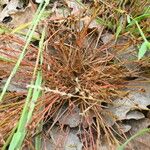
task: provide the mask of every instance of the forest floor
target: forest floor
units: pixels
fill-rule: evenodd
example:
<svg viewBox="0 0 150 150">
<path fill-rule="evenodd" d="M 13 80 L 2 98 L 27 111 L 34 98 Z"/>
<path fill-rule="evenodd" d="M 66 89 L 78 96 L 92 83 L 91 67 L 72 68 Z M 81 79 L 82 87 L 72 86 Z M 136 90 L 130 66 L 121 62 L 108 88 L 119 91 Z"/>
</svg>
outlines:
<svg viewBox="0 0 150 150">
<path fill-rule="evenodd" d="M 0 3 L 0 103 L 0 149 L 5 150 L 76 150 L 135 150 L 150 150 L 150 56 L 149 52 L 150 48 L 150 4 L 149 0 L 122 0 L 118 1 L 112 0 L 42 0 L 1 0 Z"/>
</svg>

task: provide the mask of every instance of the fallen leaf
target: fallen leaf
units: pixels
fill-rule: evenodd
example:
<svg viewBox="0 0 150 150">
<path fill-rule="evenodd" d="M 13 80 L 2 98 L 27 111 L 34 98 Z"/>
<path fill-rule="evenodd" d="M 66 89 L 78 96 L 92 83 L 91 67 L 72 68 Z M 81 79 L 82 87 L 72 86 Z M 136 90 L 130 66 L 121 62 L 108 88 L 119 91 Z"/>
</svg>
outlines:
<svg viewBox="0 0 150 150">
<path fill-rule="evenodd" d="M 55 149 L 64 150 L 82 150 L 82 144 L 79 139 L 77 135 L 78 131 L 78 129 L 76 129 L 68 131 L 60 131 L 60 129 L 55 126 L 55 128 L 54 126 L 50 132 L 51 139 L 47 140 L 44 140 L 44 138 L 42 144 L 43 146 L 42 147 L 46 150 L 57 150 Z"/>
<path fill-rule="evenodd" d="M 128 119 L 126 120 L 133 119 L 137 120 L 145 118 L 144 114 L 136 110 L 131 110 L 133 111 L 129 111 L 126 115 L 126 119 Z"/>
</svg>

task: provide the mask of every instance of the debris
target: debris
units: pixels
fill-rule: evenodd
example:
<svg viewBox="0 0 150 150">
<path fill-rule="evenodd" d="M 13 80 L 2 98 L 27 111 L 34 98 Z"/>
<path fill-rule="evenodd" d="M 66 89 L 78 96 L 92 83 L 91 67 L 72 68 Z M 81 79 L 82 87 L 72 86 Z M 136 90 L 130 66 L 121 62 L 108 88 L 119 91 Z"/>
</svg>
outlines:
<svg viewBox="0 0 150 150">
<path fill-rule="evenodd" d="M 115 114 L 118 120 L 122 120 L 131 118 L 138 119 L 138 118 L 140 119 L 144 117 L 141 113 L 136 110 L 142 110 L 140 109 L 147 110 L 149 109 L 146 107 L 150 105 L 149 97 L 146 96 L 141 93 L 134 92 L 130 92 L 130 94 L 128 96 L 121 99 L 118 99 L 114 101 L 113 106 L 110 106 L 109 109 L 113 114 Z"/>
<path fill-rule="evenodd" d="M 45 147 L 46 150 L 53 150 L 57 149 L 62 150 L 82 150 L 82 146 L 83 146 L 79 139 L 77 135 L 78 130 L 62 131 L 61 131 L 56 127 L 54 127 L 50 132 L 51 139 L 50 140 L 46 140 L 46 142 L 44 142 L 45 140 L 43 139 L 43 148 Z"/>
<path fill-rule="evenodd" d="M 112 36 L 114 35 L 110 33 L 106 33 L 101 36 L 101 40 L 102 40 L 104 44 L 110 43 L 114 36 Z"/>
<path fill-rule="evenodd" d="M 62 125 L 67 125 L 72 128 L 77 127 L 81 122 L 80 118 L 81 120 L 79 113 L 80 113 L 79 108 L 75 107 L 77 108 L 72 109 L 74 110 L 68 111 L 68 110 L 62 115 L 61 115 L 65 110 L 65 108 L 62 109 L 60 113 L 60 117 L 61 116 L 59 120 L 58 120 L 61 125 L 64 124 Z M 67 107 L 66 108 L 67 110 Z"/>
<path fill-rule="evenodd" d="M 82 150 L 82 144 L 77 136 L 78 135 L 72 134 L 74 133 L 69 133 L 68 137 L 65 143 L 65 150 Z"/>
</svg>

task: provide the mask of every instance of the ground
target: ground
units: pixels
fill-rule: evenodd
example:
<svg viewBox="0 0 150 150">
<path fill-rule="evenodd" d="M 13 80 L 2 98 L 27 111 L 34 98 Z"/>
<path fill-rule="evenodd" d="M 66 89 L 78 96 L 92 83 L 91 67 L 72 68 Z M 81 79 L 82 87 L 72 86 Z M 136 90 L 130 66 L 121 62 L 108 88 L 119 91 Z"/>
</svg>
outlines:
<svg viewBox="0 0 150 150">
<path fill-rule="evenodd" d="M 29 149 L 44 150 L 115 150 L 131 149 L 133 150 L 150 149 L 149 139 L 150 141 L 150 110 L 150 78 L 149 74 L 150 68 L 149 51 L 150 47 L 149 36 L 150 29 L 149 25 L 150 17 L 150 4 L 148 0 L 121 1 L 109 0 L 104 1 L 102 0 L 62 0 L 58 1 L 26 0 L 1 0 L 0 5 L 0 87 L 1 91 L 0 96 L 0 147 L 4 150 Z"/>
</svg>

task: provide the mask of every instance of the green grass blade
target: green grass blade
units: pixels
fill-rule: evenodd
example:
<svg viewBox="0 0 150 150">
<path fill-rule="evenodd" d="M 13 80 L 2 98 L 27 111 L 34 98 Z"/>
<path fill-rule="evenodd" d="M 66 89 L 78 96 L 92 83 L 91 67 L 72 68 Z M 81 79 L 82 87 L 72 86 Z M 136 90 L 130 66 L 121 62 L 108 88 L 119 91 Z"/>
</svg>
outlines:
<svg viewBox="0 0 150 150">
<path fill-rule="evenodd" d="M 37 79 L 35 83 L 35 87 L 33 91 L 33 93 L 31 101 L 29 108 L 29 110 L 27 119 L 27 123 L 31 120 L 33 111 L 35 106 L 35 102 L 36 102 L 40 94 L 41 90 L 37 88 L 35 88 L 40 86 L 41 86 L 42 82 L 42 73 L 40 72 L 38 72 L 37 77 Z"/>
<path fill-rule="evenodd" d="M 7 150 L 7 148 L 14 134 L 15 133 L 18 126 L 18 123 L 13 129 L 11 133 L 7 139 L 3 147 L 2 146 L 2 150 Z"/>
<path fill-rule="evenodd" d="M 42 146 L 42 139 L 41 134 L 38 134 L 35 138 L 35 149 L 37 150 L 41 150 Z M 41 121 L 38 125 L 37 130 L 36 129 L 37 133 L 40 133 L 42 131 L 43 127 L 43 123 Z"/>
<path fill-rule="evenodd" d="M 117 28 L 115 36 L 116 36 L 115 42 L 116 40 L 117 42 L 117 39 L 122 30 L 122 24 L 123 20 L 122 22 L 123 18 L 121 16 L 119 24 Z"/>
<path fill-rule="evenodd" d="M 40 94 L 41 90 L 40 90 L 36 88 L 34 90 L 31 88 L 29 88 L 29 90 L 26 101 L 20 120 L 17 132 L 14 136 L 11 143 L 10 142 L 10 146 L 12 145 L 14 146 L 10 147 L 12 149 L 10 150 L 14 150 L 12 148 L 13 148 L 15 147 L 20 148 L 24 139 L 25 138 L 24 133 L 26 134 L 26 126 L 29 122 L 31 119 L 32 115 L 35 105 L 35 103 L 38 98 Z M 43 44 L 45 35 L 45 28 L 44 28 L 41 39 L 39 47 L 39 51 L 38 52 L 36 64 L 34 70 L 33 76 L 33 80 L 31 81 L 31 85 L 34 84 L 34 77 L 36 74 L 38 67 L 39 60 L 40 60 L 43 48 Z M 38 71 L 37 76 L 37 78 L 35 82 L 35 87 L 41 86 L 42 82 L 42 72 L 40 71 Z M 24 134 L 19 138 L 21 139 L 18 139 L 18 135 L 19 137 L 22 132 Z M 17 145 L 14 145 L 14 143 L 16 140 Z M 31 99 L 31 103 L 30 101 Z"/>
<path fill-rule="evenodd" d="M 43 1 L 39 6 L 34 16 L 35 16 L 32 21 L 30 26 L 26 35 L 26 38 L 25 39 L 27 40 L 29 36 L 31 33 L 31 32 L 33 29 L 35 25 L 35 21 L 36 23 L 38 19 L 39 22 L 38 17 L 39 15 L 43 5 L 44 1 L 44 0 Z M 40 17 L 41 17 L 41 16 L 40 15 Z"/>
<path fill-rule="evenodd" d="M 24 29 L 28 28 L 28 26 L 29 26 L 33 23 L 31 22 L 27 22 L 29 23 L 25 23 L 20 25 L 11 31 L 12 34 L 17 33 Z"/>
<path fill-rule="evenodd" d="M 36 131 L 36 133 L 38 133 L 35 138 L 35 149 L 37 150 L 41 150 L 42 146 L 42 137 L 41 133 L 43 128 L 43 120 L 41 120 L 37 126 Z M 40 110 L 42 111 L 44 109 L 43 105 Z M 42 105 L 42 102 L 41 103 Z"/>
<path fill-rule="evenodd" d="M 130 27 L 136 23 L 135 21 L 139 22 L 142 21 L 142 20 L 150 17 L 150 14 L 144 14 L 139 16 L 135 18 L 133 18 L 135 19 L 131 21 L 127 27 Z"/>
<path fill-rule="evenodd" d="M 131 19 L 129 15 L 127 15 L 127 21 L 130 25 L 131 22 Z M 127 25 L 127 27 L 128 27 L 128 26 Z"/>
<path fill-rule="evenodd" d="M 16 150 L 17 148 L 20 149 L 22 143 L 25 137 L 26 131 L 26 126 L 25 126 L 26 124 L 28 109 L 26 105 L 25 104 L 23 111 L 23 112 L 20 119 L 17 132 L 14 134 L 12 139 L 10 143 L 9 150 Z M 26 103 L 28 103 L 31 97 L 32 93 L 32 89 L 30 88 L 28 92 L 27 98 L 26 99 Z M 21 133 L 25 133 L 23 134 L 22 135 L 20 138 L 17 137 L 21 135 Z M 17 144 L 17 145 L 15 144 L 16 142 Z"/>
<path fill-rule="evenodd" d="M 34 107 L 34 103 L 32 106 L 31 103 L 32 102 L 36 100 L 33 98 L 38 98 L 39 93 L 39 89 L 38 88 L 38 93 L 36 89 L 34 90 L 31 88 L 29 88 L 28 93 L 23 110 L 19 123 L 17 132 L 14 135 L 12 140 L 10 144 L 9 150 L 12 150 L 21 149 L 21 146 L 27 132 L 26 127 L 32 116 L 32 114 Z M 33 79 L 32 77 L 31 85 L 34 85 L 34 81 L 38 67 L 38 65 L 41 53 L 40 48 L 39 50 L 36 63 L 33 74 Z M 48 3 L 48 1 L 46 1 L 46 2 L 42 8 L 38 16 L 37 15 L 36 24 L 37 25 Z M 42 78 L 40 77 L 42 77 L 40 73 L 39 74 L 36 80 L 35 85 L 36 86 L 42 83 Z M 34 32 L 36 26 L 35 25 L 34 25 L 31 31 L 32 32 L 30 33 Z M 28 38 L 29 39 L 31 35 L 32 34 L 30 34 Z M 17 144 L 17 145 L 14 144 L 18 143 Z M 31 108 L 30 106 L 31 104 Z"/>
<path fill-rule="evenodd" d="M 143 42 L 139 50 L 138 55 L 138 60 L 139 60 L 144 56 L 148 49 L 148 45 L 150 44 L 149 42 Z"/>
<path fill-rule="evenodd" d="M 150 43 L 146 38 L 138 22 L 140 20 L 146 17 L 149 17 L 150 15 L 150 14 L 144 14 L 146 15 L 142 15 L 134 19 L 131 17 L 129 16 L 127 17 L 132 19 L 132 23 L 133 21 L 136 25 L 140 34 L 144 41 L 140 47 L 138 54 L 138 60 L 140 60 L 150 48 Z"/>
<path fill-rule="evenodd" d="M 46 5 L 45 4 L 40 12 L 38 8 L 38 10 L 39 14 L 36 14 L 37 16 L 36 15 L 33 21 L 31 26 L 32 30 L 29 29 L 29 33 L 28 31 L 26 38 L 27 40 L 25 45 L 22 51 L 22 52 L 19 57 L 13 69 L 10 74 L 10 75 L 7 80 L 0 96 L 0 102 L 2 102 L 2 100 L 6 92 L 12 78 L 13 78 L 17 71 L 19 67 L 21 62 L 23 59 L 26 52 L 26 50 L 32 38 L 34 32 L 38 23 L 39 22 L 43 12 L 45 9 Z M 40 8 L 42 7 L 43 3 L 41 3 L 39 7 Z"/>
<path fill-rule="evenodd" d="M 141 136 L 148 132 L 150 132 L 150 128 L 146 128 L 141 130 L 140 131 L 131 137 L 123 144 L 116 149 L 119 150 L 124 150 L 128 143 L 134 139 L 139 136 Z"/>
<path fill-rule="evenodd" d="M 34 88 L 33 93 L 33 95 L 31 101 L 30 108 L 28 109 L 30 109 L 28 114 L 27 123 L 30 121 L 35 105 L 35 103 L 38 98 L 41 91 L 40 89 L 36 88 Z M 43 46 L 45 35 L 45 30 L 46 30 L 44 27 L 42 34 L 41 39 L 39 43 L 39 49 L 37 57 L 37 61 L 36 62 L 34 74 L 33 77 L 36 73 L 39 62 L 41 63 L 39 64 L 42 64 L 41 60 L 42 56 L 42 53 L 44 45 Z M 35 87 L 37 87 L 41 86 L 42 82 L 42 72 L 40 71 L 38 71 L 37 75 L 37 79 L 35 83 Z"/>
<path fill-rule="evenodd" d="M 9 150 L 19 150 L 20 148 L 20 147 L 22 140 L 25 136 L 25 132 L 19 132 L 15 133 L 12 139 L 12 141 L 9 147 Z M 15 138 L 15 139 L 14 140 L 14 138 Z"/>
<path fill-rule="evenodd" d="M 0 60 L 2 61 L 9 62 L 16 62 L 12 60 L 11 59 L 3 56 L 2 56 L 0 56 Z"/>
<path fill-rule="evenodd" d="M 41 40 L 39 44 L 39 49 L 41 50 L 40 61 L 40 65 L 42 65 L 43 61 L 43 54 L 44 40 L 46 29 L 45 27 L 44 30 L 43 29 Z M 36 150 L 41 150 L 42 144 L 42 139 L 41 134 L 38 134 L 35 138 L 35 146 Z M 36 129 L 37 133 L 40 133 L 42 131 L 43 125 L 43 121 L 41 121 L 38 125 Z M 39 73 L 41 73 L 40 70 Z M 41 84 L 38 85 L 41 86 Z M 43 109 L 42 107 L 41 110 Z"/>
<path fill-rule="evenodd" d="M 12 30 L 7 27 L 3 25 L 0 25 L 0 35 L 3 34 L 8 33 Z"/>
<path fill-rule="evenodd" d="M 110 22 L 106 21 L 103 19 L 99 17 L 96 17 L 96 22 L 99 24 L 106 26 L 111 29 L 113 28 L 113 24 Z"/>
<path fill-rule="evenodd" d="M 137 21 L 135 21 L 136 24 L 141 35 L 144 41 L 147 42 L 147 40 L 144 34 Z"/>
</svg>

